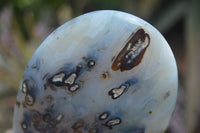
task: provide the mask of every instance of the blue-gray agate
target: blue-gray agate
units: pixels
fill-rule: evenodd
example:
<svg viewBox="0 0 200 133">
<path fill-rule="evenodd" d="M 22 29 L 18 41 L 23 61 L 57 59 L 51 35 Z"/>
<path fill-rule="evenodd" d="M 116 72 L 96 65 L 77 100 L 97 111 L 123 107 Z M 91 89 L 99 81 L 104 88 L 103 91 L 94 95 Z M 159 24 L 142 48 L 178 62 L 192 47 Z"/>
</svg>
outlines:
<svg viewBox="0 0 200 133">
<path fill-rule="evenodd" d="M 129 14 L 117 11 L 96 11 L 78 17 L 64 24 L 52 33 L 40 46 L 33 55 L 28 64 L 23 77 L 17 97 L 14 114 L 14 133 L 163 133 L 167 127 L 174 109 L 177 95 L 177 69 L 175 60 L 172 52 L 168 44 L 161 34 L 153 27 L 150 24 L 139 18 Z"/>
</svg>

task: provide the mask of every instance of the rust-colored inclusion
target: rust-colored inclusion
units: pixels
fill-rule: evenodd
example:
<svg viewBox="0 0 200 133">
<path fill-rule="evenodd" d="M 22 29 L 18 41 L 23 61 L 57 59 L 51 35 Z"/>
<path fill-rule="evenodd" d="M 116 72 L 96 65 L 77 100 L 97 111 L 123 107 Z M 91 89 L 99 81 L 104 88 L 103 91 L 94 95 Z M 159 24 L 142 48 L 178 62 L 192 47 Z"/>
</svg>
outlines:
<svg viewBox="0 0 200 133">
<path fill-rule="evenodd" d="M 134 32 L 129 40 L 126 44 L 124 48 L 120 51 L 118 55 L 114 61 L 112 65 L 112 70 L 116 71 L 119 70 L 122 72 L 125 71 L 131 70 L 131 69 L 139 64 L 140 64 L 141 61 L 145 52 L 147 47 L 149 46 L 150 42 L 150 36 L 146 33 L 145 33 L 144 29 L 141 28 Z"/>
</svg>

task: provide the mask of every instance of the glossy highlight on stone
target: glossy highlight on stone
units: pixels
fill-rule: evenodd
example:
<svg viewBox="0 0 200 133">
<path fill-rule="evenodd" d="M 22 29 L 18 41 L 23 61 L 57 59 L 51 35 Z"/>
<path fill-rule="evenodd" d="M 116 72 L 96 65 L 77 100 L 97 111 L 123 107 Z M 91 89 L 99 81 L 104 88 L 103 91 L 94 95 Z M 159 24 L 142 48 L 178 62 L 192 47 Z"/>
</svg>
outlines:
<svg viewBox="0 0 200 133">
<path fill-rule="evenodd" d="M 152 26 L 143 20 L 130 14 L 118 11 L 106 10 L 102 10 L 89 13 L 82 15 L 67 22 L 54 31 L 40 46 L 35 52 L 29 62 L 25 71 L 16 100 L 13 123 L 14 133 L 163 133 L 168 125 L 174 109 L 176 101 L 178 80 L 176 63 L 172 52 L 168 44 L 161 34 Z"/>
</svg>

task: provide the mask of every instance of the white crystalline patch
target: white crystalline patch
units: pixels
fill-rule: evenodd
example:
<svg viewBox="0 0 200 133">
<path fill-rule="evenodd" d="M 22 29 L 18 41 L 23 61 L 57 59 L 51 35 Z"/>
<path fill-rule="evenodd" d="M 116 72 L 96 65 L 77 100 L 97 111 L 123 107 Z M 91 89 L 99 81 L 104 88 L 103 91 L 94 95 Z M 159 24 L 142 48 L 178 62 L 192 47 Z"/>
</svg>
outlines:
<svg viewBox="0 0 200 133">
<path fill-rule="evenodd" d="M 27 87 L 26 83 L 23 83 L 22 86 L 22 92 L 25 93 L 27 92 Z"/>
<path fill-rule="evenodd" d="M 64 82 L 65 83 L 71 85 L 73 84 L 77 76 L 76 73 L 72 73 Z"/>
<path fill-rule="evenodd" d="M 95 62 L 94 61 L 90 61 L 89 64 L 90 66 L 94 66 L 95 64 Z"/>
<path fill-rule="evenodd" d="M 106 125 L 108 126 L 112 126 L 117 125 L 121 123 L 121 120 L 119 118 L 115 118 L 117 119 L 109 120 Z"/>
<path fill-rule="evenodd" d="M 63 82 L 63 77 L 64 79 L 65 75 L 64 73 L 60 73 L 60 74 L 54 76 L 52 80 L 52 82 Z"/>
<path fill-rule="evenodd" d="M 120 96 L 120 94 L 121 96 L 123 92 L 124 92 L 126 88 L 127 87 L 123 85 L 121 86 L 119 87 L 121 88 L 117 88 L 112 90 L 113 96 L 113 98 L 116 98 Z"/>
<path fill-rule="evenodd" d="M 60 121 L 63 117 L 63 115 L 61 114 L 59 114 L 56 119 L 58 121 Z"/>
<path fill-rule="evenodd" d="M 107 119 L 109 114 L 107 112 L 103 112 L 105 113 L 101 114 L 99 118 L 102 120 L 103 120 Z"/>
<path fill-rule="evenodd" d="M 74 85 L 69 88 L 71 92 L 72 92 L 76 91 L 79 87 L 79 86 L 80 85 L 76 84 Z"/>
</svg>

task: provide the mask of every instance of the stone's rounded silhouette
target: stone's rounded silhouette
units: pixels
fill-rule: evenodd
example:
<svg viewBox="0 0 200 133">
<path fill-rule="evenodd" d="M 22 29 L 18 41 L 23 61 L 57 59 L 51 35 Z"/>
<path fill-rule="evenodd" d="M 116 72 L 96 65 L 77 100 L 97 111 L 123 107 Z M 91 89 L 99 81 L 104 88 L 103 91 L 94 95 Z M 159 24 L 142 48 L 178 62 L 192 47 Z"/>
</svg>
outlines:
<svg viewBox="0 0 200 133">
<path fill-rule="evenodd" d="M 74 19 L 64 24 L 52 33 L 40 46 L 33 55 L 28 64 L 23 77 L 17 97 L 14 114 L 14 119 L 13 123 L 14 133 L 162 133 L 167 127 L 176 104 L 177 90 L 177 69 L 175 60 L 172 52 L 168 44 L 161 34 L 150 24 L 139 18 L 127 13 L 116 11 L 104 10 L 106 11 L 97 11 L 85 14 Z"/>
</svg>

